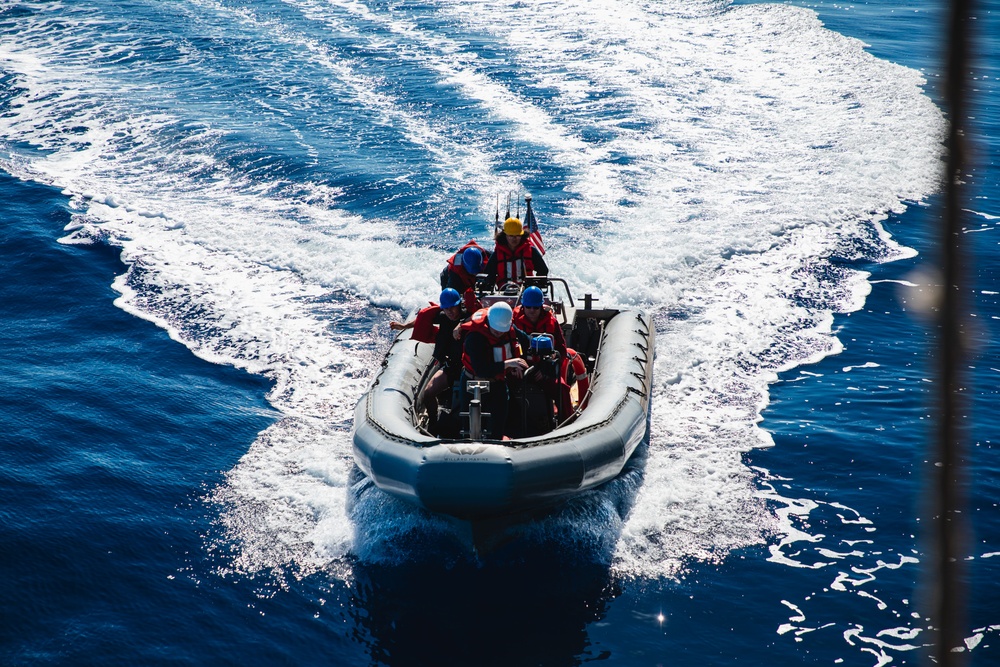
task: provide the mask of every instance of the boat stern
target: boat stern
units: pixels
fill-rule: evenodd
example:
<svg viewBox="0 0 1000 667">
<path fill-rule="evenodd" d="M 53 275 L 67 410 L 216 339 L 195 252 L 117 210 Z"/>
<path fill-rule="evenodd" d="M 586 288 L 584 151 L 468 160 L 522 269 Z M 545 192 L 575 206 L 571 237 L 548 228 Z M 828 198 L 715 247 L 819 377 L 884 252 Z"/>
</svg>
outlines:
<svg viewBox="0 0 1000 667">
<path fill-rule="evenodd" d="M 508 447 L 497 444 L 487 444 L 476 442 L 440 444 L 423 450 L 424 456 L 416 472 L 416 494 L 422 505 L 429 510 L 465 519 L 491 515 L 509 508 L 514 498 L 515 473 Z"/>
</svg>

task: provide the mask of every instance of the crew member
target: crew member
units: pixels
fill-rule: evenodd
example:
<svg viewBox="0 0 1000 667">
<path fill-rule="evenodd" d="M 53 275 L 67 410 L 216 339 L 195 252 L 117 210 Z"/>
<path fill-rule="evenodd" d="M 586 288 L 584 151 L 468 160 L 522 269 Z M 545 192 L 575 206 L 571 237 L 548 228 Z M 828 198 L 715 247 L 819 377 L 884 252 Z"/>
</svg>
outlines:
<svg viewBox="0 0 1000 667">
<path fill-rule="evenodd" d="M 537 335 L 549 335 L 552 341 L 552 349 L 556 354 L 556 363 L 550 369 L 546 363 L 539 379 L 546 394 L 558 407 L 560 422 L 572 415 L 572 403 L 569 386 L 565 380 L 565 373 L 559 372 L 568 356 L 565 338 L 561 327 L 552 311 L 544 307 L 544 294 L 540 288 L 532 286 L 524 290 L 521 296 L 521 302 L 513 312 L 513 325 L 530 336 Z"/>
<path fill-rule="evenodd" d="M 482 307 L 475 294 L 476 282 L 476 277 L 489 257 L 490 253 L 477 244 L 475 240 L 471 240 L 450 257 L 440 276 L 442 288 L 453 288 L 462 295 L 468 312 L 474 312 Z"/>
<path fill-rule="evenodd" d="M 455 289 L 462 295 L 467 289 L 475 287 L 476 275 L 481 271 L 484 264 L 489 258 L 490 253 L 480 246 L 475 240 L 471 240 L 448 258 L 446 266 L 442 271 L 441 276 L 442 287 L 451 287 Z"/>
<path fill-rule="evenodd" d="M 499 287 L 507 283 L 521 283 L 525 277 L 537 275 L 542 276 L 548 275 L 548 268 L 541 253 L 533 244 L 518 218 L 507 218 L 502 229 L 495 237 L 496 245 L 484 271 L 491 280 Z"/>
<path fill-rule="evenodd" d="M 483 432 L 493 439 L 501 439 L 506 423 L 509 397 L 506 376 L 520 378 L 529 366 L 520 353 L 530 345 L 529 337 L 512 326 L 512 310 L 506 303 L 497 302 L 488 309 L 482 309 L 473 314 L 471 318 L 460 325 L 460 329 L 465 333 L 462 358 L 463 372 L 462 378 L 463 406 L 467 405 L 470 397 L 465 386 L 465 380 L 490 380 L 490 390 L 483 398 L 484 411 L 489 412 L 491 416 Z"/>
<path fill-rule="evenodd" d="M 405 324 L 394 321 L 390 322 L 390 328 L 397 331 L 414 328 L 410 339 L 425 343 L 434 344 L 433 356 L 440 366 L 424 389 L 422 400 L 427 407 L 431 430 L 435 428 L 437 415 L 437 396 L 449 389 L 462 373 L 462 345 L 453 335 L 456 328 L 467 314 L 459 294 L 455 289 L 447 288 L 440 293 L 440 305 L 432 303 L 418 312 L 414 319 Z"/>
<path fill-rule="evenodd" d="M 524 290 L 521 296 L 520 304 L 514 309 L 512 320 L 515 327 L 530 335 L 543 333 L 552 335 L 555 350 L 564 358 L 566 354 L 567 346 L 563 331 L 552 311 L 544 306 L 544 295 L 541 289 L 535 286 L 531 286 Z"/>
</svg>

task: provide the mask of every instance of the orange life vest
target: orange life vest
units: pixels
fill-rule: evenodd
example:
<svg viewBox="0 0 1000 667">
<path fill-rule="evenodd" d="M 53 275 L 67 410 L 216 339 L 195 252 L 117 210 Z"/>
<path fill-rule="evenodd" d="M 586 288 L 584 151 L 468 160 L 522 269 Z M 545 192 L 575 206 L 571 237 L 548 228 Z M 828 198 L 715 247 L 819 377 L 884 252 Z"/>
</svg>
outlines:
<svg viewBox="0 0 1000 667">
<path fill-rule="evenodd" d="M 554 338 L 556 334 L 556 329 L 559 325 L 555 317 L 550 310 L 544 308 L 542 314 L 536 323 L 531 323 L 525 313 L 522 305 L 518 305 L 513 312 L 512 323 L 519 329 L 530 335 L 544 333 L 553 335 Z"/>
<path fill-rule="evenodd" d="M 457 290 L 461 293 L 475 286 L 475 276 L 467 272 L 463 265 L 462 258 L 463 254 L 466 249 L 473 248 L 479 249 L 483 257 L 483 261 L 482 265 L 484 268 L 489 258 L 489 253 L 473 239 L 463 246 L 447 260 L 447 270 L 451 271 L 460 277 L 463 282 L 463 289 Z"/>
<path fill-rule="evenodd" d="M 512 329 L 497 337 L 489 326 L 488 319 L 488 309 L 483 308 L 475 312 L 470 319 L 459 325 L 465 335 L 476 331 L 486 337 L 492 348 L 494 362 L 503 362 L 520 356 L 521 352 L 517 338 Z M 465 369 L 470 376 L 475 376 L 475 371 L 467 351 L 463 349 L 462 362 Z M 503 379 L 505 373 L 501 372 L 494 379 Z"/>
<path fill-rule="evenodd" d="M 420 310 L 415 317 L 411 339 L 420 342 L 434 344 L 436 339 L 439 328 L 433 321 L 441 311 L 440 305 L 430 301 L 431 305 Z"/>
<path fill-rule="evenodd" d="M 524 237 L 521 243 L 512 251 L 506 242 L 497 243 L 495 250 L 497 271 L 496 284 L 500 286 L 509 282 L 520 283 L 524 277 L 534 275 L 533 253 L 534 247 L 529 238 Z"/>
</svg>

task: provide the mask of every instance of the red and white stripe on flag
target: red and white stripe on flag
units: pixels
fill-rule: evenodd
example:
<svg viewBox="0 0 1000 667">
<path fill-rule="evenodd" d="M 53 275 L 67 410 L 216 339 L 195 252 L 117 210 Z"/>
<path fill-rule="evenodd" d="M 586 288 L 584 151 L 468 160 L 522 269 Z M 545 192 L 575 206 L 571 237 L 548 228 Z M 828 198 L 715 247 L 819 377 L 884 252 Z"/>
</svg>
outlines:
<svg viewBox="0 0 1000 667">
<path fill-rule="evenodd" d="M 544 255 L 546 251 L 544 246 L 539 232 L 536 230 L 530 233 L 529 237 L 533 245 Z"/>
</svg>

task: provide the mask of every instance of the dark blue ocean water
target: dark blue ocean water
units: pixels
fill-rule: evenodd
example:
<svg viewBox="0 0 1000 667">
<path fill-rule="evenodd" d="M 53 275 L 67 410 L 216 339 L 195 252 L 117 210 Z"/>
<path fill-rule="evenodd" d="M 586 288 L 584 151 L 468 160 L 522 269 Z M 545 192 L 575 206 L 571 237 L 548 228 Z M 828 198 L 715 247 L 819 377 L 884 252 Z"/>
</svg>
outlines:
<svg viewBox="0 0 1000 667">
<path fill-rule="evenodd" d="M 0 664 L 492 665 L 921 664 L 929 654 L 925 493 L 934 410 L 934 329 L 919 315 L 937 245 L 942 8 L 932 3 L 733 5 L 706 3 L 407 3 L 74 1 L 0 3 L 0 356 L 0 444 Z M 366 487 L 349 460 L 350 413 L 388 339 L 387 322 L 433 298 L 435 275 L 448 247 L 487 230 L 498 191 L 532 191 L 556 271 L 612 302 L 642 303 L 657 315 L 658 343 L 651 443 L 622 479 L 543 520 L 518 528 L 492 553 L 472 555 L 455 529 Z M 974 166 L 966 178 L 970 353 L 967 380 L 968 615 L 965 648 L 974 666 L 998 663 L 1000 534 L 996 398 L 1000 193 L 1000 45 L 996 3 L 983 3 L 977 15 L 979 54 L 972 71 Z"/>
</svg>

